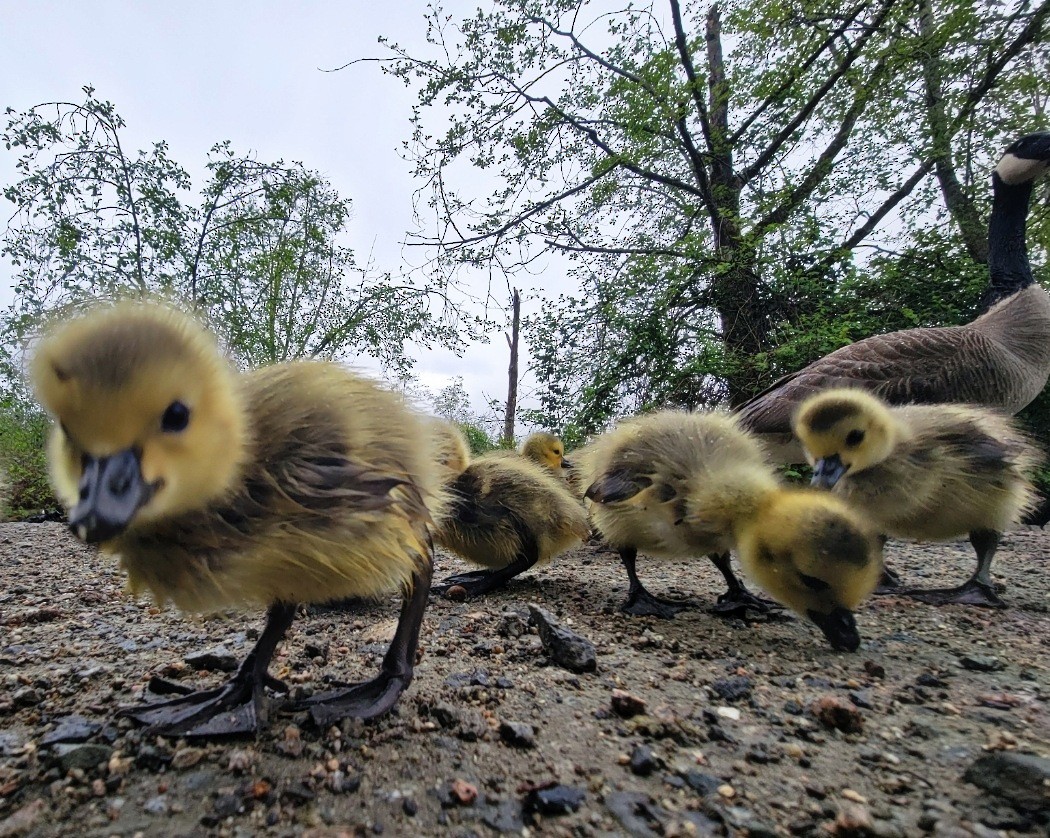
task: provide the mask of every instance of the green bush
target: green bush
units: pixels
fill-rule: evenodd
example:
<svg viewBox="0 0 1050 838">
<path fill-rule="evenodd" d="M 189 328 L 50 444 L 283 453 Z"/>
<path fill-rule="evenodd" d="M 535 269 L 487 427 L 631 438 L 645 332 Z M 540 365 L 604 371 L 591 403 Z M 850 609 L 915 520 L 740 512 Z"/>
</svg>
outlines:
<svg viewBox="0 0 1050 838">
<path fill-rule="evenodd" d="M 466 438 L 472 455 L 478 455 L 496 449 L 497 445 L 482 428 L 472 424 L 464 422 L 456 422 L 456 424 L 462 432 Z"/>
<path fill-rule="evenodd" d="M 48 481 L 45 447 L 50 425 L 48 418 L 34 406 L 18 400 L 8 399 L 0 403 L 0 466 L 6 474 L 7 485 L 3 500 L 3 512 L 6 517 L 19 517 L 44 510 L 53 510 L 59 507 Z"/>
</svg>

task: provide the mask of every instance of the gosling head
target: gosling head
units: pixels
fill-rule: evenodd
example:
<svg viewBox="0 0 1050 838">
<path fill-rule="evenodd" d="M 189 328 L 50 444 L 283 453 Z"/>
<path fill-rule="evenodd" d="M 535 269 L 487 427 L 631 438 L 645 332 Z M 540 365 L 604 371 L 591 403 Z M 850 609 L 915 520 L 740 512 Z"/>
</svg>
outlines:
<svg viewBox="0 0 1050 838">
<path fill-rule="evenodd" d="M 523 444 L 521 451 L 522 455 L 545 466 L 555 473 L 559 473 L 561 469 L 568 469 L 573 468 L 573 464 L 564 458 L 564 445 L 559 437 L 550 433 L 538 432 L 530 435 Z"/>
<path fill-rule="evenodd" d="M 58 325 L 41 340 L 31 363 L 31 380 L 38 398 L 57 422 L 49 446 L 49 465 L 57 493 L 69 510 L 70 529 L 85 542 L 105 542 L 132 528 L 202 506 L 227 490 L 239 473 L 246 451 L 245 411 L 233 369 L 218 350 L 214 338 L 192 317 L 161 304 L 125 302 L 95 310 Z"/>
<path fill-rule="evenodd" d="M 859 473 L 881 462 L 890 456 L 898 441 L 898 427 L 885 403 L 876 397 L 861 390 L 835 389 L 814 395 L 801 404 L 793 419 L 793 430 L 803 447 L 808 461 L 813 467 L 812 485 L 830 489 L 847 473 Z"/>
<path fill-rule="evenodd" d="M 882 570 L 880 543 L 873 528 L 861 514 L 833 495 L 811 490 L 783 490 L 774 495 L 760 513 L 746 528 L 739 540 L 740 559 L 746 571 L 773 596 L 816 625 L 835 650 L 856 651 L 861 641 L 853 611 L 874 590 Z"/>
</svg>

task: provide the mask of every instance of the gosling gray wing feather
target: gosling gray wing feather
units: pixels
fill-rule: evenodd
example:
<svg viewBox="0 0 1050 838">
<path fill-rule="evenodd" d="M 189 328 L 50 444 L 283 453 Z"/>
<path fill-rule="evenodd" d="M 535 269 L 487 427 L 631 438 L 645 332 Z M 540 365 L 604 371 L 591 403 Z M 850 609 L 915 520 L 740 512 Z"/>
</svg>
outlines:
<svg viewBox="0 0 1050 838">
<path fill-rule="evenodd" d="M 627 468 L 619 468 L 602 475 L 588 487 L 585 493 L 585 497 L 598 503 L 610 503 L 630 499 L 644 489 L 652 485 L 652 479 Z"/>
</svg>

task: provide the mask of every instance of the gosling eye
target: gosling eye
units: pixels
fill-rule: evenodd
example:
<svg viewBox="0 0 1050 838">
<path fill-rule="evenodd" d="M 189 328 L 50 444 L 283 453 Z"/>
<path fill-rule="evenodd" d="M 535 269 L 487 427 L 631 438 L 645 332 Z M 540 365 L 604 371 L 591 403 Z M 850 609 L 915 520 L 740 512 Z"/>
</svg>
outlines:
<svg viewBox="0 0 1050 838">
<path fill-rule="evenodd" d="M 847 447 L 855 447 L 863 441 L 865 436 L 865 431 L 855 429 L 850 431 L 849 431 L 845 438 L 845 443 Z"/>
<path fill-rule="evenodd" d="M 183 431 L 188 425 L 190 417 L 190 411 L 188 407 L 180 401 L 174 401 L 168 406 L 163 415 L 161 421 L 161 429 L 165 432 L 175 433 Z"/>
</svg>

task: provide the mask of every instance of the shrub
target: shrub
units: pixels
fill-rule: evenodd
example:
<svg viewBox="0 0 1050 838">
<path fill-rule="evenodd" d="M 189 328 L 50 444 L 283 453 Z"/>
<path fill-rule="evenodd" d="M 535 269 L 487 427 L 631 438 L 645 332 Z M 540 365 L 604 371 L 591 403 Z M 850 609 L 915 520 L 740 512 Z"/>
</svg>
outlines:
<svg viewBox="0 0 1050 838">
<path fill-rule="evenodd" d="M 6 473 L 7 484 L 3 506 L 5 517 L 18 517 L 43 510 L 53 510 L 60 507 L 48 482 L 45 447 L 50 425 L 48 418 L 37 407 L 18 399 L 7 399 L 0 403 L 0 466 Z"/>
</svg>

